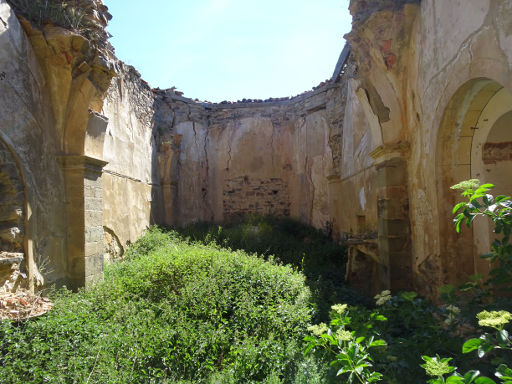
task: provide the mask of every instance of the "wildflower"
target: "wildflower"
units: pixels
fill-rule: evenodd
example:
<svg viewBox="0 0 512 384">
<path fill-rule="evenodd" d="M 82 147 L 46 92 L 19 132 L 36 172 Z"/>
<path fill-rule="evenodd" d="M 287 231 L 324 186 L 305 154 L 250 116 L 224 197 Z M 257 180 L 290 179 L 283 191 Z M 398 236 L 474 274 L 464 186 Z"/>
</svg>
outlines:
<svg viewBox="0 0 512 384">
<path fill-rule="evenodd" d="M 485 310 L 477 314 L 478 324 L 481 326 L 490 327 L 500 331 L 506 323 L 507 325 L 512 318 L 512 314 L 507 311 L 501 310 L 503 311 L 491 311 L 489 312 Z"/>
<path fill-rule="evenodd" d="M 325 333 L 327 332 L 328 328 L 326 324 L 325 323 L 321 323 L 317 325 L 312 325 L 308 327 L 308 331 L 312 332 L 315 336 L 320 336 Z"/>
<path fill-rule="evenodd" d="M 447 318 L 444 321 L 445 324 L 447 325 L 451 325 L 457 322 L 457 319 L 451 314 L 449 314 Z"/>
<path fill-rule="evenodd" d="M 453 372 L 456 368 L 449 365 L 450 358 L 440 358 L 439 356 L 431 358 L 427 356 L 423 356 L 425 363 L 421 365 L 425 370 L 427 374 L 432 377 L 440 377 L 446 374 Z"/>
<path fill-rule="evenodd" d="M 448 312 L 447 317 L 444 322 L 446 323 L 444 324 L 451 325 L 457 323 L 457 315 L 460 313 L 461 309 L 454 305 L 450 305 L 446 307 L 446 309 Z"/>
<path fill-rule="evenodd" d="M 352 338 L 352 333 L 349 331 L 341 329 L 339 329 L 336 333 L 336 338 L 340 341 L 350 341 Z"/>
<path fill-rule="evenodd" d="M 389 290 L 385 290 L 378 294 L 373 298 L 376 300 L 376 304 L 377 306 L 381 306 L 391 299 L 391 293 Z"/>
<path fill-rule="evenodd" d="M 477 188 L 480 184 L 480 180 L 476 179 L 469 179 L 471 180 L 466 180 L 454 185 L 450 187 L 450 189 L 457 190 L 462 190 L 473 189 Z"/>
<path fill-rule="evenodd" d="M 454 305 L 450 305 L 445 308 L 449 311 L 447 312 L 449 312 L 453 314 L 457 314 L 460 313 L 461 309 Z"/>
<path fill-rule="evenodd" d="M 347 304 L 337 304 L 332 306 L 331 307 L 332 311 L 333 310 L 340 315 L 342 315 L 346 310 L 348 306 Z"/>
</svg>

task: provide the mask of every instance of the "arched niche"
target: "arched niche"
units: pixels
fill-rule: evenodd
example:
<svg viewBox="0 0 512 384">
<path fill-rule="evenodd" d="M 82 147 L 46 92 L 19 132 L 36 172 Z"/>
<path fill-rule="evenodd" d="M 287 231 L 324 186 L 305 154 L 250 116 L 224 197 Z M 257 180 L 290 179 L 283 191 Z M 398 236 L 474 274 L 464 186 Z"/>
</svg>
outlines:
<svg viewBox="0 0 512 384">
<path fill-rule="evenodd" d="M 503 87 L 491 98 L 483 110 L 476 125 L 471 151 L 471 177 L 478 179 L 482 182 L 496 184 L 492 192 L 495 195 L 512 195 L 512 95 Z M 479 255 L 489 252 L 491 244 L 494 238 L 493 227 L 488 219 L 480 218 L 474 221 L 473 228 L 475 252 Z M 475 262 L 476 272 L 485 274 L 489 272 L 490 266 L 487 260 L 476 257 Z"/>
<path fill-rule="evenodd" d="M 456 91 L 445 109 L 438 136 L 436 157 L 437 163 L 437 171 L 439 222 L 439 232 L 443 278 L 443 282 L 456 283 L 466 281 L 468 275 L 478 272 L 487 272 L 489 268 L 482 265 L 480 255 L 489 251 L 489 226 L 481 219 L 474 229 L 462 228 L 461 234 L 457 234 L 452 224 L 452 209 L 455 204 L 463 199 L 458 191 L 449 190 L 451 186 L 463 180 L 474 178 L 499 184 L 500 180 L 492 180 L 486 176 L 495 177 L 499 172 L 486 173 L 486 169 L 482 155 L 487 139 L 495 124 L 507 111 L 512 109 L 512 99 L 502 85 L 490 78 L 476 78 L 465 83 Z M 499 179 L 505 179 L 504 175 Z"/>
</svg>

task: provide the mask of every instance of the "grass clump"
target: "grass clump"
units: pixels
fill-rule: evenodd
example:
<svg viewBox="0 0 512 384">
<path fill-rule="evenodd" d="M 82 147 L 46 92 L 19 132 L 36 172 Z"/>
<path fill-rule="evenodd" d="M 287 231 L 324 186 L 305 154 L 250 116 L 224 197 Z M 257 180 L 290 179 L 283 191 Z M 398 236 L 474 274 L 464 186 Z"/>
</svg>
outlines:
<svg viewBox="0 0 512 384">
<path fill-rule="evenodd" d="M 206 245 L 184 241 L 175 233 L 153 228 L 127 251 L 127 261 L 106 268 L 104 282 L 74 294 L 63 290 L 55 294 L 55 308 L 44 316 L 21 323 L 0 322 L 0 383 L 173 383 L 177 382 L 210 383 L 292 382 L 291 377 L 308 375 L 304 371 L 314 371 L 303 358 L 301 342 L 311 318 L 310 292 L 305 284 L 303 275 L 294 270 L 240 251 L 231 252 L 212 244 Z"/>
</svg>

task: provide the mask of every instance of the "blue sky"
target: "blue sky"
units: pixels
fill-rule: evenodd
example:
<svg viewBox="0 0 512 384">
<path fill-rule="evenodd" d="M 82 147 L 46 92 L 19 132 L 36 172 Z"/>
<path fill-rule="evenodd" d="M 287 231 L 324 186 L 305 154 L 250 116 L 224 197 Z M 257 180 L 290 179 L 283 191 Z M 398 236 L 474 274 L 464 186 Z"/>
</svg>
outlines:
<svg viewBox="0 0 512 384">
<path fill-rule="evenodd" d="M 145 2 L 138 0 L 103 0 L 114 17 L 108 28 L 113 37 L 111 41 L 119 58 L 129 64 L 135 66 L 152 87 L 169 88 L 174 85 L 188 97 L 217 102 L 227 100 L 292 96 L 310 89 L 331 76 L 344 43 L 343 35 L 349 31 L 351 20 L 348 10 L 348 0 L 149 0 Z"/>
</svg>

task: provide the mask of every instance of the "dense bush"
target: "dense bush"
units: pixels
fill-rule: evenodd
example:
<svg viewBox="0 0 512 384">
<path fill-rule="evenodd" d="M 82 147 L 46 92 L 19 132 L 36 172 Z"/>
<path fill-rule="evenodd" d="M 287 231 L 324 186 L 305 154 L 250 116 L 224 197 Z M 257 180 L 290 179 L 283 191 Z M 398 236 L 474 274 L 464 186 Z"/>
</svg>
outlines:
<svg viewBox="0 0 512 384">
<path fill-rule="evenodd" d="M 231 252 L 214 245 L 190 244 L 180 239 L 176 233 L 153 229 L 128 250 L 127 261 L 111 266 L 105 271 L 105 282 L 73 294 L 64 290 L 55 295 L 55 308 L 44 316 L 21 323 L 4 322 L 0 323 L 0 383 L 147 383 L 202 382 L 235 383 L 266 382 L 270 383 L 291 382 L 293 377 L 315 375 L 315 371 L 303 357 L 301 345 L 311 314 L 309 289 L 304 285 L 304 276 L 290 269 L 240 251 Z"/>
<path fill-rule="evenodd" d="M 324 322 L 328 317 L 330 306 L 336 303 L 341 302 L 352 304 L 370 304 L 364 296 L 345 285 L 346 248 L 332 241 L 326 233 L 289 218 L 261 217 L 248 217 L 236 222 L 226 223 L 221 226 L 205 223 L 194 224 L 178 230 L 179 232 L 195 241 L 201 241 L 206 244 L 212 241 L 232 249 L 240 249 L 250 253 L 257 253 L 266 257 L 272 256 L 281 263 L 289 265 L 305 274 L 306 281 L 312 292 L 315 305 L 317 309 L 315 320 Z"/>
</svg>

